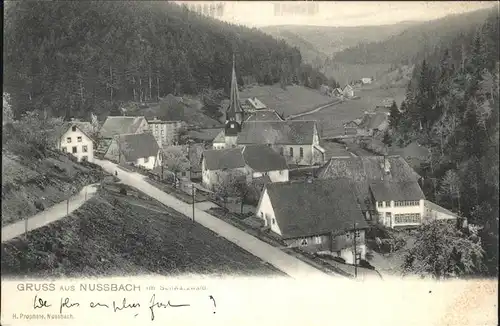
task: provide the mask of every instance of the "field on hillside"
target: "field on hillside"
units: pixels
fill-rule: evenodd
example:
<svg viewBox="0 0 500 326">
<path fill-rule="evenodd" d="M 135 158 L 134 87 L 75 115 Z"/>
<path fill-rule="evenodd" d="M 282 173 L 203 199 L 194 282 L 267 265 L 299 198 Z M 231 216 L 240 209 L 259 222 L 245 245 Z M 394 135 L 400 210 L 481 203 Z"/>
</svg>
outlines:
<svg viewBox="0 0 500 326">
<path fill-rule="evenodd" d="M 319 91 L 301 86 L 287 86 L 285 91 L 278 84 L 271 86 L 252 86 L 243 89 L 240 93 L 240 98 L 245 98 L 256 97 L 269 107 L 269 108 L 274 109 L 279 113 L 283 113 L 287 116 L 293 114 L 301 113 L 331 102 L 336 99 L 323 95 Z"/>
<path fill-rule="evenodd" d="M 354 80 L 358 80 L 365 77 L 373 77 L 376 79 L 380 78 L 386 74 L 391 67 L 391 64 L 351 64 L 339 62 L 335 62 L 332 64 L 330 64 L 323 68 L 322 71 L 325 75 L 325 76 L 333 78 L 343 87 L 349 82 Z"/>
<path fill-rule="evenodd" d="M 344 133 L 343 123 L 362 117 L 365 111 L 375 110 L 375 107 L 388 97 L 394 98 L 399 106 L 404 98 L 405 88 L 396 88 L 384 89 L 374 87 L 370 89 L 361 89 L 354 94 L 361 97 L 358 99 L 348 100 L 324 109 L 318 112 L 300 117 L 296 118 L 303 120 L 317 120 L 323 137 L 337 136 Z"/>
<path fill-rule="evenodd" d="M 27 216 L 31 216 L 44 209 L 62 201 L 81 190 L 84 185 L 91 184 L 101 180 L 106 173 L 99 166 L 88 163 L 79 164 L 72 160 L 69 155 L 55 152 L 49 152 L 47 157 L 41 160 L 33 159 L 24 159 L 9 152 L 2 150 L 2 226 L 16 221 Z"/>
<path fill-rule="evenodd" d="M 172 275 L 201 274 L 209 276 L 236 275 L 250 276 L 255 275 L 282 276 L 281 272 L 230 242 L 173 210 L 164 206 L 142 193 L 128 186 L 107 185 L 105 189 L 100 189 L 97 195 L 68 217 L 29 233 L 27 241 L 21 237 L 2 244 L 1 271 L 3 276 L 68 277 L 134 275 L 155 273 L 163 275 Z M 118 193 L 122 186 L 127 190 L 126 196 Z"/>
</svg>

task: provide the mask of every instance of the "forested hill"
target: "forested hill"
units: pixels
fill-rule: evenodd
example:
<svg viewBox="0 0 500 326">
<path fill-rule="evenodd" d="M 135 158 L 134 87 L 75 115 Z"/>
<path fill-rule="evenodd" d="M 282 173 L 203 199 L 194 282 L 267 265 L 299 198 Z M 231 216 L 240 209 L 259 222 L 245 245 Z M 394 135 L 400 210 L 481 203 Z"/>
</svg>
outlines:
<svg viewBox="0 0 500 326">
<path fill-rule="evenodd" d="M 90 2 L 84 1 L 15 1 L 7 6 L 4 15 L 4 92 L 10 93 L 15 116 L 26 110 L 40 109 L 51 110 L 49 114 L 68 117 L 74 116 L 88 117 L 88 111 L 107 111 L 125 101 L 143 102 L 170 94 L 196 94 L 207 88 L 215 89 L 228 88 L 230 83 L 233 51 L 236 57 L 236 69 L 241 83 L 245 78 L 267 84 L 279 82 L 310 82 L 311 76 L 324 80 L 323 76 L 303 66 L 300 51 L 257 30 L 229 24 L 196 14 L 178 5 L 161 1 L 155 2 L 109 1 Z"/>
<path fill-rule="evenodd" d="M 499 14 L 494 11 L 479 28 L 472 29 L 470 33 L 459 35 L 417 65 L 407 91 L 406 98 L 401 107 L 402 113 L 392 109 L 391 116 L 392 141 L 404 145 L 416 140 L 430 149 L 432 154 L 427 167 L 422 172 L 426 197 L 468 218 L 469 222 L 480 226 L 481 243 L 485 252 L 484 262 L 490 275 L 498 275 L 499 161 L 499 34 Z"/>
<path fill-rule="evenodd" d="M 411 26 L 399 34 L 391 37 L 383 41 L 362 43 L 339 52 L 334 55 L 334 61 L 339 62 L 355 64 L 412 64 L 422 60 L 426 53 L 434 51 L 436 47 L 439 47 L 452 40 L 455 35 L 469 31 L 475 27 L 480 26 L 491 12 L 497 10 L 497 6 L 495 9 L 484 9 L 468 13 L 453 15 L 439 19 Z"/>
</svg>

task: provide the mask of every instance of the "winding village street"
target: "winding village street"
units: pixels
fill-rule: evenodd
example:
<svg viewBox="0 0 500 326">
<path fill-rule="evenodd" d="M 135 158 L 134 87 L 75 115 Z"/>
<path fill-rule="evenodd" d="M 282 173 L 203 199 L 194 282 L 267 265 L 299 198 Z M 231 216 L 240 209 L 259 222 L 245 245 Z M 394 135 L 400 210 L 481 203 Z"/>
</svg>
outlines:
<svg viewBox="0 0 500 326">
<path fill-rule="evenodd" d="M 280 249 L 272 246 L 225 222 L 195 207 L 195 222 L 200 224 L 216 233 L 279 269 L 290 276 L 296 279 L 327 276 L 326 274 L 302 261 L 281 251 Z M 188 218 L 192 218 L 192 206 L 179 200 L 155 187 L 144 180 L 145 177 L 138 173 L 125 171 L 112 162 L 95 159 L 95 163 L 101 166 L 105 170 L 113 174 L 118 170 L 118 177 L 122 183 L 129 185 L 138 189 L 153 198 L 183 214 Z"/>
</svg>

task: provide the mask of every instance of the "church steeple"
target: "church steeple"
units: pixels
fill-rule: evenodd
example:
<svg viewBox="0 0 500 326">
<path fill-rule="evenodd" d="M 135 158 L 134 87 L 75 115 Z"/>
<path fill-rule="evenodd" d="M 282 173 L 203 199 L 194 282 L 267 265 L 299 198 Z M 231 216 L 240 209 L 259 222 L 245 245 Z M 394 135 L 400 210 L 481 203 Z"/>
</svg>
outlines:
<svg viewBox="0 0 500 326">
<path fill-rule="evenodd" d="M 244 113 L 240 103 L 238 87 L 236 74 L 235 69 L 235 57 L 233 53 L 233 58 L 232 77 L 231 82 L 230 99 L 230 103 L 228 108 L 226 112 L 226 121 L 235 121 L 241 125 L 243 121 L 243 117 Z"/>
</svg>

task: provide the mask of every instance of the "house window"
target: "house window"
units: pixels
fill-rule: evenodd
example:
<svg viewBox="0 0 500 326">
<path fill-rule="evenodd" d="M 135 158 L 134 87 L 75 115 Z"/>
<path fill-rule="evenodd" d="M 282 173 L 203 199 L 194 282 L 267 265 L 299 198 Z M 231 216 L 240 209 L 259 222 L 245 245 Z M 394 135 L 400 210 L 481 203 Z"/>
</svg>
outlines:
<svg viewBox="0 0 500 326">
<path fill-rule="evenodd" d="M 280 155 L 282 155 L 283 157 L 284 153 L 284 148 L 281 147 L 280 150 Z"/>
<path fill-rule="evenodd" d="M 76 126 L 72 126 L 72 131 L 75 132 L 76 132 L 77 127 Z"/>
<path fill-rule="evenodd" d="M 281 171 L 280 169 L 279 174 L 282 175 L 283 173 L 282 169 Z"/>
<path fill-rule="evenodd" d="M 307 239 L 303 239 L 301 242 L 301 246 L 307 246 L 308 242 Z"/>
<path fill-rule="evenodd" d="M 87 153 L 88 151 L 88 147 L 89 146 L 85 145 L 83 146 L 82 147 L 82 152 Z"/>
<path fill-rule="evenodd" d="M 84 161 L 88 161 L 88 156 L 82 156 L 81 160 Z"/>
<path fill-rule="evenodd" d="M 66 153 L 67 152 L 67 148 L 65 147 L 63 147 L 61 148 L 62 152 Z"/>
<path fill-rule="evenodd" d="M 77 148 L 78 147 L 74 146 L 72 148 L 72 153 L 77 153 Z"/>
<path fill-rule="evenodd" d="M 67 139 L 66 137 L 67 143 L 71 143 L 71 137 L 67 137 Z"/>
<path fill-rule="evenodd" d="M 289 150 L 289 154 L 292 158 L 294 153 L 293 152 L 293 147 L 290 147 Z"/>
<path fill-rule="evenodd" d="M 396 224 L 413 223 L 420 223 L 421 219 L 421 218 L 419 213 L 410 213 L 408 214 L 395 214 L 395 222 Z"/>
<path fill-rule="evenodd" d="M 300 146 L 299 153 L 300 158 L 304 158 L 303 157 L 304 152 L 303 154 L 303 148 L 301 147 Z"/>
<path fill-rule="evenodd" d="M 390 201 L 385 201 L 385 207 L 390 207 Z"/>
<path fill-rule="evenodd" d="M 349 240 L 350 238 L 350 234 L 348 231 L 346 234 L 346 239 Z"/>
<path fill-rule="evenodd" d="M 314 238 L 314 243 L 317 244 L 321 244 L 322 242 L 321 236 L 317 236 L 315 237 Z"/>
<path fill-rule="evenodd" d="M 181 174 L 181 176 L 186 176 L 186 172 L 184 170 Z"/>
<path fill-rule="evenodd" d="M 262 211 L 260 213 L 260 217 L 263 218 L 264 218 L 264 215 Z"/>
<path fill-rule="evenodd" d="M 82 142 L 82 137 L 80 136 L 77 137 L 77 142 Z"/>
<path fill-rule="evenodd" d="M 275 222 L 275 218 L 272 218 L 272 223 L 274 226 Z"/>
<path fill-rule="evenodd" d="M 356 230 L 355 233 L 356 238 L 360 238 L 360 231 L 358 230 Z"/>
<path fill-rule="evenodd" d="M 149 161 L 149 157 L 145 157 L 144 159 L 144 163 L 148 163 Z"/>
<path fill-rule="evenodd" d="M 379 201 L 377 201 L 377 207 L 381 208 L 382 206 L 383 208 L 383 202 Z"/>
</svg>

